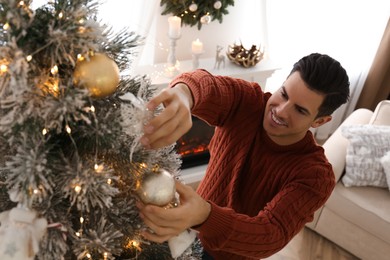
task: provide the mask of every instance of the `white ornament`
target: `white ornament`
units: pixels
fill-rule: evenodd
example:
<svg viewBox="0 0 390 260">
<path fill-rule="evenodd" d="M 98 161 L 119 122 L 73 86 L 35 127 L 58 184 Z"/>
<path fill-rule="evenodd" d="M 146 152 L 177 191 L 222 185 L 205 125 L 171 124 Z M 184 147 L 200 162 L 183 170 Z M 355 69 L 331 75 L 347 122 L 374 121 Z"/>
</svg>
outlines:
<svg viewBox="0 0 390 260">
<path fill-rule="evenodd" d="M 140 186 L 137 190 L 137 193 L 141 201 L 146 204 L 152 204 L 158 206 L 165 206 L 172 202 L 175 197 L 175 182 L 173 177 L 170 173 L 162 169 L 157 170 L 159 171 L 153 172 L 145 173 L 145 176 L 144 176 Z"/>
<path fill-rule="evenodd" d="M 39 244 L 46 231 L 47 226 L 47 222 L 45 218 L 37 218 L 37 212 L 16 207 L 10 210 L 0 213 L 0 259 L 5 260 L 33 260 L 38 252 L 39 250 Z"/>
<path fill-rule="evenodd" d="M 193 12 L 197 11 L 198 7 L 196 3 L 192 3 L 189 7 L 189 9 L 192 13 Z"/>
<path fill-rule="evenodd" d="M 200 22 L 203 24 L 209 24 L 211 21 L 211 16 L 208 14 L 205 15 L 200 18 Z"/>
<path fill-rule="evenodd" d="M 214 8 L 218 10 L 219 9 L 222 7 L 222 2 L 220 1 L 216 1 L 213 6 L 214 6 Z"/>
<path fill-rule="evenodd" d="M 168 206 L 167 209 L 168 211 L 171 206 L 175 207 L 179 204 L 174 202 L 179 202 L 179 196 L 176 192 L 175 183 L 173 176 L 167 171 L 163 169 L 159 169 L 157 172 L 144 173 L 148 175 L 144 177 L 140 186 L 136 191 L 141 201 L 146 204 L 151 204 L 159 206 Z M 188 229 L 184 231 L 178 235 L 169 239 L 168 238 L 168 243 L 172 257 L 175 259 L 184 253 L 185 250 L 192 244 L 195 239 L 196 235 L 196 231 Z"/>
</svg>

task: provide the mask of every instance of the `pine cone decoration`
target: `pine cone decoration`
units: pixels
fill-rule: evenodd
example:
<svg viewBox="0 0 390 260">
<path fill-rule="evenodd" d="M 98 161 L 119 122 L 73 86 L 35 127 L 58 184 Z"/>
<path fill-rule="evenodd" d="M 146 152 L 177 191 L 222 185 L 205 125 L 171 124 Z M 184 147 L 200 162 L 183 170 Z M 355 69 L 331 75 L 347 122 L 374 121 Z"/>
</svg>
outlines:
<svg viewBox="0 0 390 260">
<path fill-rule="evenodd" d="M 246 68 L 254 66 L 263 59 L 264 54 L 265 53 L 259 49 L 256 45 L 252 45 L 252 47 L 248 50 L 244 48 L 242 44 L 236 45 L 238 44 L 233 44 L 235 45 L 229 45 L 227 56 L 231 61 L 238 65 L 246 67 Z"/>
</svg>

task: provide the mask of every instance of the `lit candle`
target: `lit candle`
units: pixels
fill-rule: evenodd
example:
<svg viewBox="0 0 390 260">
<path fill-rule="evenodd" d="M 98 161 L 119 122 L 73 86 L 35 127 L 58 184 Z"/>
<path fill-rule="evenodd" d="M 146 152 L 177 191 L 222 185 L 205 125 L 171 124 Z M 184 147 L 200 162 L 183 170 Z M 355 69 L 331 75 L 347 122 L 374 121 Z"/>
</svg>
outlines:
<svg viewBox="0 0 390 260">
<path fill-rule="evenodd" d="M 173 38 L 177 38 L 180 37 L 181 31 L 181 18 L 176 16 L 172 16 L 168 18 L 169 28 L 169 34 L 168 32 L 169 37 Z"/>
<path fill-rule="evenodd" d="M 192 44 L 192 53 L 197 54 L 201 54 L 203 51 L 203 43 L 198 39 L 195 40 L 197 41 L 193 41 Z"/>
</svg>

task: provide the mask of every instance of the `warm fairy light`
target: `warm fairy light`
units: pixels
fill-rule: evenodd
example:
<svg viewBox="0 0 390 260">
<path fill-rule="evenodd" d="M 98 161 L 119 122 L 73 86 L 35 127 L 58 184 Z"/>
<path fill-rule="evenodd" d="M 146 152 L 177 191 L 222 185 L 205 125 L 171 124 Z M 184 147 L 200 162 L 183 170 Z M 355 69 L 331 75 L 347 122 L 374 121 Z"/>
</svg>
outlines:
<svg viewBox="0 0 390 260">
<path fill-rule="evenodd" d="M 42 134 L 45 135 L 48 133 L 47 129 L 45 128 L 42 129 Z"/>
<path fill-rule="evenodd" d="M 92 255 L 89 253 L 87 253 L 86 256 L 89 260 L 90 259 L 92 258 Z"/>
<path fill-rule="evenodd" d="M 103 255 L 104 259 L 104 260 L 108 259 L 108 253 L 106 252 L 105 251 Z"/>
<path fill-rule="evenodd" d="M 77 56 L 77 60 L 81 62 L 82 61 L 85 59 L 82 54 L 78 54 Z"/>
<path fill-rule="evenodd" d="M 37 195 L 38 193 L 39 195 L 39 189 L 34 189 L 33 192 L 33 194 Z"/>
<path fill-rule="evenodd" d="M 80 23 L 78 24 L 84 24 L 85 20 L 82 18 L 81 19 L 80 18 L 78 22 Z"/>
<path fill-rule="evenodd" d="M 51 68 L 51 71 L 52 75 L 56 75 L 58 72 L 58 67 L 59 66 L 55 65 Z"/>
<path fill-rule="evenodd" d="M 108 179 L 107 180 L 107 184 L 111 185 L 112 183 L 112 179 L 110 178 Z"/>
<path fill-rule="evenodd" d="M 62 19 L 64 15 L 63 12 L 60 12 L 58 15 L 59 18 Z"/>
<path fill-rule="evenodd" d="M 95 113 L 95 107 L 92 105 L 90 108 L 91 112 Z"/>
<path fill-rule="evenodd" d="M 84 26 L 80 26 L 78 29 L 79 33 L 82 34 L 86 31 L 86 28 Z"/>
<path fill-rule="evenodd" d="M 139 165 L 141 169 L 143 169 L 147 168 L 147 164 L 145 163 L 140 163 Z"/>
<path fill-rule="evenodd" d="M 9 23 L 5 23 L 3 26 L 4 31 L 5 30 L 8 30 L 10 26 Z"/>
<path fill-rule="evenodd" d="M 29 54 L 26 58 L 26 59 L 29 63 L 32 59 L 32 56 L 30 55 Z"/>
<path fill-rule="evenodd" d="M 130 240 L 125 247 L 129 249 L 134 248 L 135 248 L 139 251 L 141 251 L 141 249 L 139 241 L 132 239 L 134 240 Z"/>
<path fill-rule="evenodd" d="M 20 1 L 19 4 L 19 6 L 24 6 L 25 5 L 24 1 Z"/>
<path fill-rule="evenodd" d="M 4 73 L 8 71 L 8 66 L 4 64 L 2 64 L 1 63 L 0 68 L 1 73 Z"/>
<path fill-rule="evenodd" d="M 75 235 L 78 237 L 82 236 L 81 235 L 81 233 L 77 231 L 76 233 L 75 231 Z"/>
<path fill-rule="evenodd" d="M 81 187 L 80 185 L 76 185 L 74 188 L 74 189 L 76 193 L 80 193 L 82 188 Z"/>
<path fill-rule="evenodd" d="M 80 217 L 80 223 L 83 224 L 84 220 L 84 218 L 82 217 Z"/>
<path fill-rule="evenodd" d="M 94 169 L 97 173 L 101 173 L 102 172 L 104 168 L 103 164 L 97 165 L 99 164 L 96 164 L 94 165 Z"/>
<path fill-rule="evenodd" d="M 69 134 L 71 134 L 71 127 L 70 129 L 69 125 L 65 125 L 67 126 L 64 128 L 66 128 L 66 132 Z"/>
</svg>

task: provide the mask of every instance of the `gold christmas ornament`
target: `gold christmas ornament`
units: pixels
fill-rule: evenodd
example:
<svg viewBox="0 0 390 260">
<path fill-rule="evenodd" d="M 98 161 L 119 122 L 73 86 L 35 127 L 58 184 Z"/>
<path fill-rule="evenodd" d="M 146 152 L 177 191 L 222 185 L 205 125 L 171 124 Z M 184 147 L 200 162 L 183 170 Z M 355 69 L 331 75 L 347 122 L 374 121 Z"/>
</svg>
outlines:
<svg viewBox="0 0 390 260">
<path fill-rule="evenodd" d="M 92 96 L 98 98 L 102 98 L 110 95 L 114 93 L 119 83 L 120 78 L 119 73 L 119 69 L 116 63 L 105 54 L 96 54 L 88 59 L 90 60 L 85 59 L 81 61 L 77 62 L 74 73 L 74 82 L 78 87 L 87 88 Z"/>
<path fill-rule="evenodd" d="M 231 61 L 238 65 L 245 67 L 250 67 L 254 66 L 263 59 L 264 53 L 264 51 L 261 51 L 256 45 L 252 45 L 252 47 L 248 50 L 244 48 L 242 44 L 238 45 L 234 44 L 235 45 L 229 45 L 227 56 Z"/>
<path fill-rule="evenodd" d="M 137 189 L 136 192 L 142 202 L 146 204 L 151 204 L 159 206 L 165 206 L 174 201 L 176 191 L 175 186 L 175 181 L 172 175 L 167 171 L 163 169 L 158 169 L 158 170 L 145 173 L 142 180 L 140 185 Z"/>
</svg>

